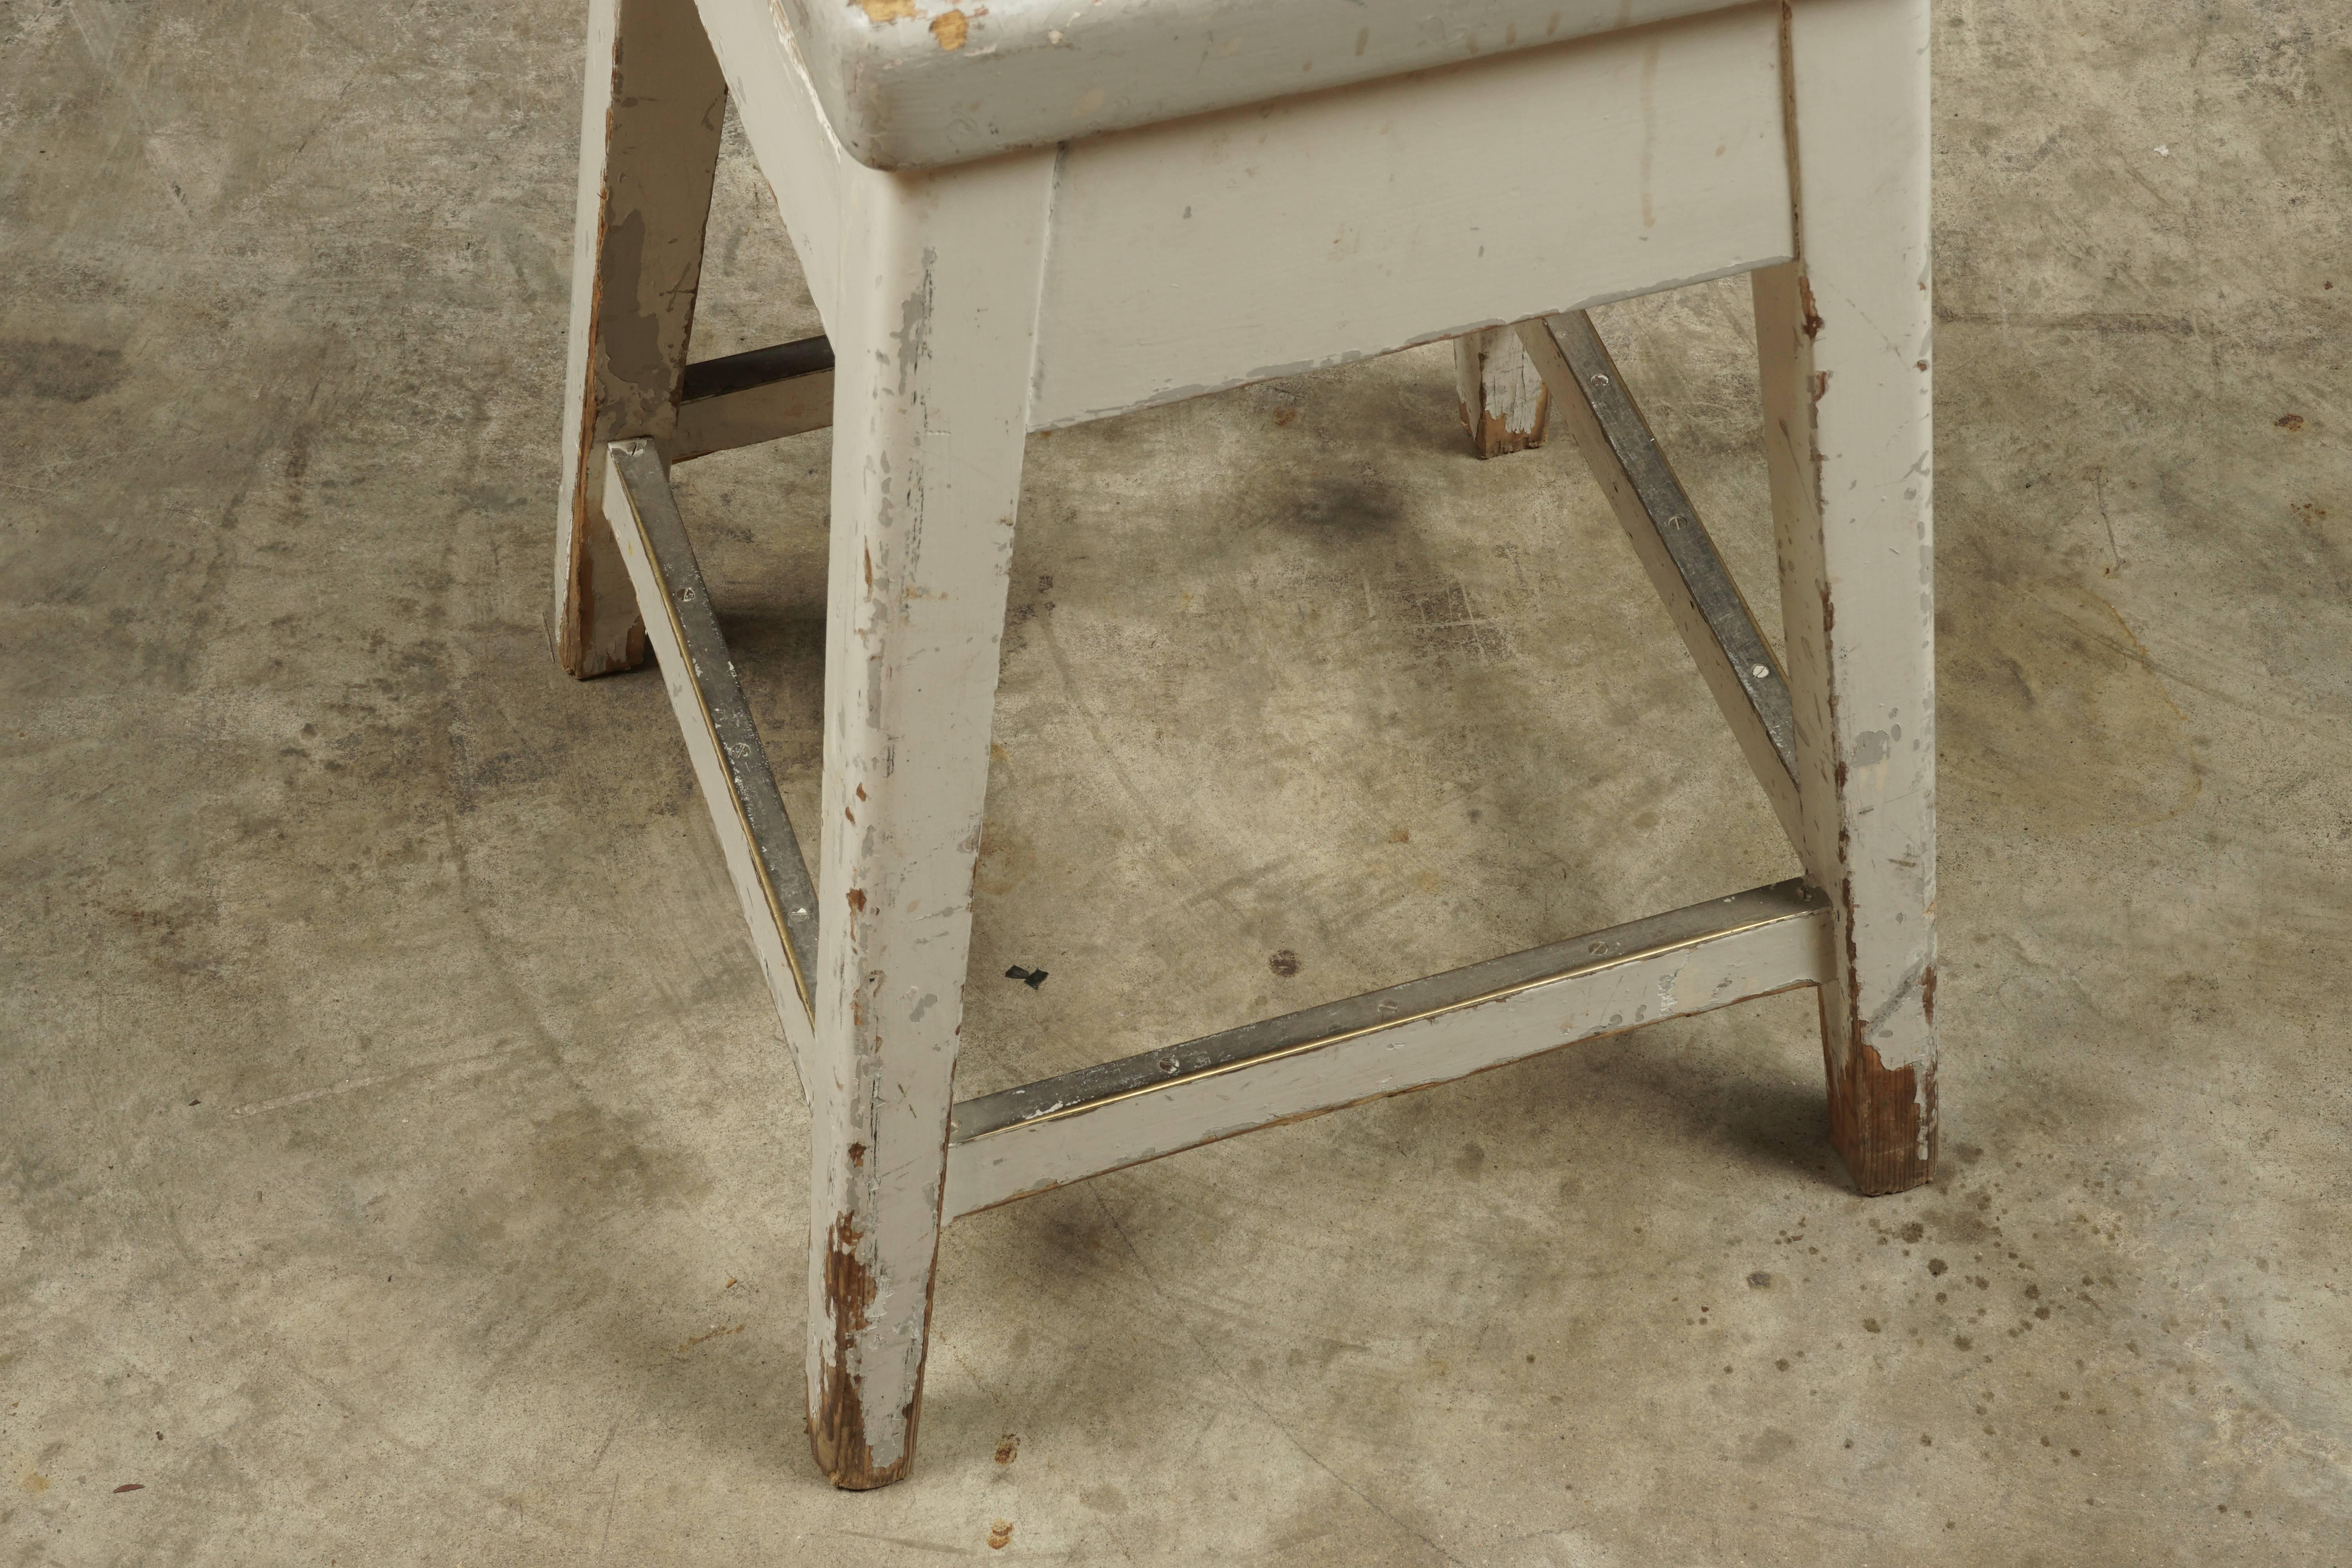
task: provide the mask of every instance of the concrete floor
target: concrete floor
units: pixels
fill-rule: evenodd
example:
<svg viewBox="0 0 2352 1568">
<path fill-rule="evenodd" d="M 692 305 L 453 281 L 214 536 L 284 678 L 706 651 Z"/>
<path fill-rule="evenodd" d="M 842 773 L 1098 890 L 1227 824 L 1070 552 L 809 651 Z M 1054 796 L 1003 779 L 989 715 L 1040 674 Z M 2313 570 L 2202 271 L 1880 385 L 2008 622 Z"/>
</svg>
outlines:
<svg viewBox="0 0 2352 1568">
<path fill-rule="evenodd" d="M 829 1491 L 801 1435 L 804 1116 L 655 676 L 577 685 L 556 673 L 544 630 L 580 52 L 578 6 L 0 0 L 0 1563 L 1010 1563 L 1299 1564 L 2352 1563 L 2352 1242 L 2342 979 L 2352 961 L 2351 30 L 2331 0 L 1944 5 L 1938 22 L 1945 1173 L 1932 1189 L 1864 1202 L 1827 1156 L 1811 1002 L 1786 996 L 1192 1153 L 975 1217 L 946 1238 L 918 1474 L 870 1496 Z M 1566 446 L 1482 466 L 1465 455 L 1442 349 L 1243 391 L 1034 441 L 1004 666 L 962 1083 L 977 1091 L 1772 879 L 1793 864 L 1604 507 Z M 683 497 L 790 797 L 814 800 L 824 437 L 684 469 Z M 1731 283 L 1611 310 L 1603 321 L 1747 583 L 1771 607 L 1744 289 Z M 700 344 L 712 353 L 811 329 L 807 303 L 738 142 L 725 168 Z"/>
</svg>

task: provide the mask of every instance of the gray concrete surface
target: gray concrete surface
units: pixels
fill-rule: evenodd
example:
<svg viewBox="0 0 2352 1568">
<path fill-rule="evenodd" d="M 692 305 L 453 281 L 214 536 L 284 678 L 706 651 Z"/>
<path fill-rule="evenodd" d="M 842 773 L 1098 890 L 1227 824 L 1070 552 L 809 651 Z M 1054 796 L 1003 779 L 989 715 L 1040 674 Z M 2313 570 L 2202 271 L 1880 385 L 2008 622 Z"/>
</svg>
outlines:
<svg viewBox="0 0 2352 1568">
<path fill-rule="evenodd" d="M 947 1238 L 919 1473 L 883 1494 L 828 1491 L 801 1436 L 804 1120 L 655 677 L 572 684 L 544 639 L 581 23 L 572 4 L 0 3 L 0 1563 L 1074 1563 L 1162 1564 L 2352 1563 L 2352 1275 L 2343 980 L 2352 952 L 2351 33 L 2328 0 L 1947 5 L 1938 30 L 1945 1173 L 1934 1188 L 1864 1203 L 1827 1156 L 1809 1005 L 1784 997 L 1197 1152 L 974 1218 Z M 978 1090 L 1769 879 L 1791 863 L 1597 494 L 1562 446 L 1482 466 L 1466 457 L 1440 350 L 1134 416 L 1033 443 L 984 861 L 963 1081 Z M 814 800 L 823 437 L 688 468 L 684 497 L 789 793 Z M 1730 284 L 1619 308 L 1604 321 L 1748 583 L 1770 599 L 1743 290 Z M 738 142 L 725 168 L 702 343 L 715 353 L 809 327 L 809 311 Z"/>
</svg>

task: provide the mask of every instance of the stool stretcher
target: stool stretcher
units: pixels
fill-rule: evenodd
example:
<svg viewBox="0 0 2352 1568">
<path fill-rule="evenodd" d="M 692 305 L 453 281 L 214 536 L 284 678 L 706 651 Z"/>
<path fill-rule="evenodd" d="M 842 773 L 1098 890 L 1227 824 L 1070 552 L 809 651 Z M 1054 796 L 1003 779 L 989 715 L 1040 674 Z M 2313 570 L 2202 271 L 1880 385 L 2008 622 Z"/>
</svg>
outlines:
<svg viewBox="0 0 2352 1568">
<path fill-rule="evenodd" d="M 1794 879 L 1047 1079 L 958 1104 L 952 1115 L 943 1217 L 951 1218 L 1229 1136 L 1456 1079 L 1572 1044 L 1822 981 L 1831 972 L 1826 900 Z"/>
<path fill-rule="evenodd" d="M 648 640 L 676 713 L 805 1092 L 813 1047 L 812 999 L 817 929 L 814 891 L 713 611 L 657 450 L 649 439 L 613 443 L 609 449 L 604 506 L 635 592 Z"/>
<path fill-rule="evenodd" d="M 830 426 L 833 412 L 835 357 L 828 339 L 818 336 L 688 364 L 685 371 L 675 433 L 667 448 L 673 463 Z"/>
</svg>

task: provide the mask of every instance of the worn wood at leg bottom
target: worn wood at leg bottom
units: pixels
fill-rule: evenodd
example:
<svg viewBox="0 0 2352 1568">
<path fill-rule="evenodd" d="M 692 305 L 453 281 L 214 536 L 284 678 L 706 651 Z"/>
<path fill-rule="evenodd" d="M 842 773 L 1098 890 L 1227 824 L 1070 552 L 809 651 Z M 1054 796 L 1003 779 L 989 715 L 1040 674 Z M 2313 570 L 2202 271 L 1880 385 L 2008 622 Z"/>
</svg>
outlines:
<svg viewBox="0 0 2352 1568">
<path fill-rule="evenodd" d="M 1514 329 L 1496 327 L 1454 340 L 1458 409 L 1476 456 L 1484 459 L 1541 446 L 1546 435 L 1552 393 L 1531 363 Z"/>
</svg>

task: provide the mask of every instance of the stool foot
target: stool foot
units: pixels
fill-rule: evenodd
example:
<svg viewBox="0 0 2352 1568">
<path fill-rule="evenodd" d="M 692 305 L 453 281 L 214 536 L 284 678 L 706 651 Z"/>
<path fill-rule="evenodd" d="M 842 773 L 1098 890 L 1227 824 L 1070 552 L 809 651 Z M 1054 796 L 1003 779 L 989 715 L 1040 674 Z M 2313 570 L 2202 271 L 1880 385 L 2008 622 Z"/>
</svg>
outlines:
<svg viewBox="0 0 2352 1568">
<path fill-rule="evenodd" d="M 916 1368 L 914 1385 L 906 1399 L 885 1415 L 892 1456 L 887 1462 L 877 1458 L 867 1429 L 867 1400 L 861 1384 L 844 1356 L 819 1369 L 806 1419 L 811 1446 L 817 1465 L 835 1488 L 856 1490 L 876 1489 L 904 1479 L 911 1470 L 920 1412 L 920 1363 Z M 859 1252 L 860 1237 L 845 1218 L 837 1220 L 825 1239 L 823 1288 L 829 1312 L 862 1316 L 870 1310 L 879 1291 Z M 927 1335 L 930 1304 L 930 1278 L 924 1280 L 920 1333 Z M 918 1342 L 918 1354 L 927 1348 Z"/>
<path fill-rule="evenodd" d="M 1454 341 L 1460 415 L 1477 457 L 1484 459 L 1541 446 L 1547 431 L 1550 393 L 1520 342 L 1515 328 L 1484 330 Z"/>
<path fill-rule="evenodd" d="M 1936 1142 L 1935 1064 L 1932 1059 L 1888 1068 L 1875 1047 L 1866 1042 L 1853 1043 L 1841 1055 L 1832 1043 L 1849 1032 L 1844 1012 L 1826 986 L 1821 992 L 1825 1062 L 1828 1075 L 1831 1141 L 1862 1195 L 1883 1195 L 1905 1191 L 1932 1180 Z M 1932 1024 L 1932 971 L 1925 1012 Z"/>
<path fill-rule="evenodd" d="M 639 437 L 667 441 L 675 426 L 726 99 L 725 84 L 691 0 L 591 0 L 566 385 L 566 441 L 555 560 L 554 638 L 562 668 L 583 679 L 636 667 L 647 648 L 634 587 L 602 509 L 606 448 L 613 441 Z"/>
</svg>

